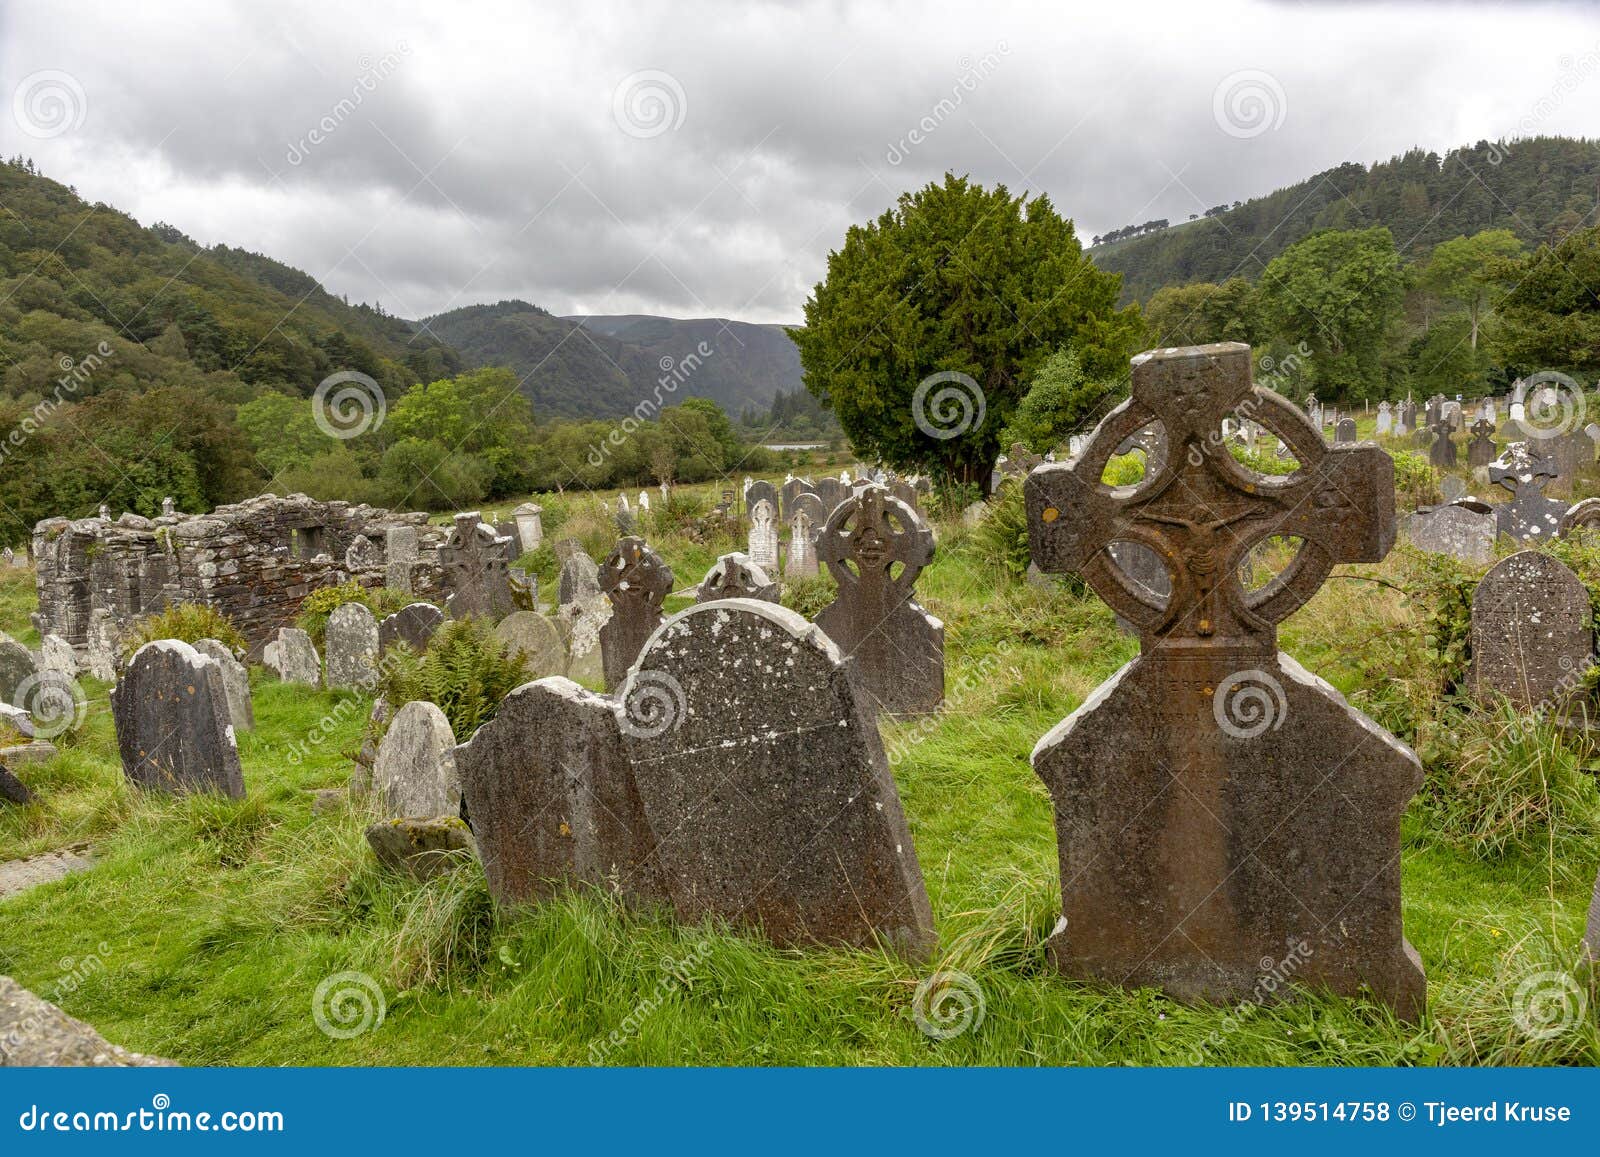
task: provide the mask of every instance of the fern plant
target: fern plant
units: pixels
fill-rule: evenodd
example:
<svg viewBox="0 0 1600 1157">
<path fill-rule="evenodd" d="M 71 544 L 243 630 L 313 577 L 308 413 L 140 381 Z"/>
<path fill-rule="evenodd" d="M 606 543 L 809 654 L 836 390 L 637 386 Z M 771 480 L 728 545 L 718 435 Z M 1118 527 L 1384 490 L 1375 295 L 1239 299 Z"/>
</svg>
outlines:
<svg viewBox="0 0 1600 1157">
<path fill-rule="evenodd" d="M 390 651 L 381 666 L 379 690 L 393 711 L 410 701 L 424 700 L 436 704 L 448 719 L 457 738 L 463 740 L 494 715 L 504 696 L 527 679 L 521 655 L 495 636 L 488 622 L 470 618 L 446 622 L 432 637 L 425 653 L 419 655 L 400 645 Z"/>
</svg>

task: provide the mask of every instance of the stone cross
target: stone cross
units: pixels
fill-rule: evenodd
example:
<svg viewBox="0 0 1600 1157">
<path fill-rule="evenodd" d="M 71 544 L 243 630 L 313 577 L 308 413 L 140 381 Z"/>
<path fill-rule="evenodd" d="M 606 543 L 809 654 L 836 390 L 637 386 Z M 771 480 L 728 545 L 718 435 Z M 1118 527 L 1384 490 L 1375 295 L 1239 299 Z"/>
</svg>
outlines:
<svg viewBox="0 0 1600 1157">
<path fill-rule="evenodd" d="M 480 513 L 475 511 L 455 514 L 453 529 L 438 551 L 446 589 L 452 592 L 447 601 L 447 610 L 452 618 L 480 616 L 497 620 L 514 610 L 508 576 L 510 539 L 495 534 L 491 528 L 482 524 Z"/>
<path fill-rule="evenodd" d="M 672 570 L 641 538 L 631 536 L 621 539 L 599 569 L 599 585 L 611 602 L 614 613 L 599 631 L 604 678 L 608 687 L 619 686 L 650 636 L 661 623 L 663 599 L 671 592 L 674 578 Z"/>
<path fill-rule="evenodd" d="M 878 484 L 871 484 L 833 510 L 817 538 L 817 554 L 838 585 L 837 597 L 816 617 L 816 624 L 852 658 L 861 683 L 883 712 L 905 714 L 932 712 L 942 704 L 944 675 L 943 624 L 924 610 L 912 597 L 915 579 L 934 557 L 933 533 L 915 513 Z"/>
<path fill-rule="evenodd" d="M 1142 652 L 1037 744 L 1032 761 L 1055 801 L 1064 915 L 1048 946 L 1055 965 L 1070 975 L 1164 988 L 1179 998 L 1235 1002 L 1258 990 L 1259 978 L 1293 957 L 1297 980 L 1353 997 L 1367 990 L 1408 1018 L 1420 1015 L 1426 991 L 1420 963 L 1401 933 L 1398 817 L 1423 780 L 1416 756 L 1276 647 L 1276 625 L 1313 596 L 1337 562 L 1380 561 L 1395 535 L 1393 463 L 1375 443 L 1327 446 L 1318 428 L 1282 396 L 1251 383 L 1251 349 L 1241 342 L 1151 351 L 1133 359 L 1131 397 L 1105 417 L 1080 457 L 1034 470 L 1025 489 L 1033 558 L 1046 572 L 1077 572 L 1140 633 Z M 1286 477 L 1259 476 L 1240 466 L 1217 435 L 1221 417 L 1242 405 L 1292 449 L 1300 469 Z M 1154 423 L 1163 427 L 1169 450 L 1159 468 L 1134 487 L 1110 488 L 1100 480 L 1112 452 L 1130 434 Z M 1165 561 L 1172 589 L 1164 599 L 1126 581 L 1105 549 L 1111 542 L 1142 544 Z M 1299 540 L 1298 554 L 1277 578 L 1252 592 L 1239 580 L 1241 565 L 1256 544 L 1280 536 Z"/>
<path fill-rule="evenodd" d="M 1564 502 L 1544 496 L 1543 490 L 1557 474 L 1556 464 L 1548 458 L 1536 455 L 1527 442 L 1517 442 L 1509 445 L 1502 455 L 1488 466 L 1489 481 L 1512 493 L 1512 500 L 1495 508 L 1499 531 L 1518 542 L 1555 537 L 1568 508 Z"/>
<path fill-rule="evenodd" d="M 1453 427 L 1447 419 L 1441 418 L 1429 422 L 1427 428 L 1434 438 L 1430 446 L 1430 462 L 1433 466 L 1444 469 L 1453 468 L 1457 463 L 1457 454 L 1455 445 L 1451 438 Z"/>
<path fill-rule="evenodd" d="M 720 557 L 704 577 L 696 592 L 696 602 L 701 603 L 732 598 L 749 598 L 775 603 L 779 601 L 778 584 L 746 554 L 735 552 Z"/>
<path fill-rule="evenodd" d="M 1494 422 L 1480 416 L 1471 426 L 1467 460 L 1468 466 L 1472 468 L 1489 465 L 1495 458 L 1495 444 L 1493 438 L 1495 427 Z"/>
</svg>

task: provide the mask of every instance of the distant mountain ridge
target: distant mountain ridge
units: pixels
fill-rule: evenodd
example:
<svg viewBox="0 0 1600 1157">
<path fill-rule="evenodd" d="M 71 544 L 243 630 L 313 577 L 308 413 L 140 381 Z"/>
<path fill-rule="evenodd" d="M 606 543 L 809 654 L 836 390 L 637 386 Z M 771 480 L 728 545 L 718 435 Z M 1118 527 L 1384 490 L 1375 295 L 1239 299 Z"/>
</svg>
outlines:
<svg viewBox="0 0 1600 1157">
<path fill-rule="evenodd" d="M 1324 229 L 1354 229 L 1388 226 L 1408 259 L 1424 254 L 1441 241 L 1494 228 L 1509 228 L 1528 246 L 1558 239 L 1591 217 L 1600 201 L 1600 141 L 1546 137 L 1499 143 L 1481 142 L 1440 155 L 1419 148 L 1372 166 L 1345 163 L 1286 187 L 1192 221 L 1089 249 L 1097 266 L 1123 274 L 1123 301 L 1143 301 L 1162 286 L 1223 281 L 1234 275 L 1254 280 L 1274 257 L 1309 234 Z"/>
<path fill-rule="evenodd" d="M 468 306 L 424 320 L 426 328 L 459 352 L 470 364 L 506 366 L 517 374 L 538 415 L 575 418 L 616 417 L 631 413 L 643 399 L 654 396 L 662 379 L 671 380 L 674 400 L 692 396 L 711 398 L 734 417 L 747 408 L 765 409 L 779 391 L 791 391 L 802 384 L 798 352 L 782 326 L 711 318 L 677 319 L 648 315 L 558 316 L 528 302 L 512 299 L 489 305 Z"/>
</svg>

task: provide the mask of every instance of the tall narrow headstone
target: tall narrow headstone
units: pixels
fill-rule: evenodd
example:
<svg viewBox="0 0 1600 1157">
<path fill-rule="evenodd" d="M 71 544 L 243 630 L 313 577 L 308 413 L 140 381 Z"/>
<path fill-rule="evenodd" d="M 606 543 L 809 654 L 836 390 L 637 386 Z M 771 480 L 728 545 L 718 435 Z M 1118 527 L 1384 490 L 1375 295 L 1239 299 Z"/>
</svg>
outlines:
<svg viewBox="0 0 1600 1157">
<path fill-rule="evenodd" d="M 1260 977 L 1293 956 L 1295 980 L 1352 997 L 1367 991 L 1408 1019 L 1421 1015 L 1426 989 L 1419 959 L 1402 936 L 1398 818 L 1423 778 L 1415 755 L 1276 647 L 1276 624 L 1311 597 L 1338 561 L 1380 561 L 1392 546 L 1395 529 L 1392 461 L 1373 443 L 1328 447 L 1317 428 L 1280 395 L 1252 384 L 1250 347 L 1227 343 L 1151 351 L 1133 359 L 1132 395 L 1107 416 L 1078 460 L 1036 468 L 1026 486 L 1033 559 L 1047 572 L 1079 572 L 1108 603 L 1141 631 L 1141 652 L 1036 745 L 1032 762 L 1054 799 L 1064 915 L 1048 945 L 1054 965 L 1069 975 L 1164 989 L 1180 998 L 1234 1002 L 1259 993 Z M 1289 445 L 1301 467 L 1291 476 L 1241 479 L 1238 465 L 1212 435 L 1221 416 L 1249 401 L 1254 416 Z M 1100 484 L 1111 451 L 1130 433 L 1157 420 L 1171 449 L 1161 469 L 1130 493 Z M 1172 562 L 1172 595 L 1158 602 L 1118 580 L 1104 550 L 1112 541 L 1140 542 Z M 1239 581 L 1240 565 L 1257 543 L 1280 535 L 1300 540 L 1300 552 L 1280 579 L 1250 592 Z"/>
<path fill-rule="evenodd" d="M 1391 403 L 1386 400 L 1381 402 L 1378 407 L 1376 422 L 1376 433 L 1381 436 L 1386 436 L 1392 433 L 1394 426 Z"/>
<path fill-rule="evenodd" d="M 624 537 L 599 569 L 600 587 L 612 602 L 613 614 L 600 630 L 603 670 L 606 685 L 613 688 L 621 682 L 646 641 L 661 623 L 663 599 L 671 592 L 674 577 L 671 568 L 639 537 Z"/>
<path fill-rule="evenodd" d="M 779 540 L 776 503 L 763 497 L 749 508 L 748 553 L 754 564 L 771 573 L 777 573 L 779 562 Z"/>
<path fill-rule="evenodd" d="M 798 580 L 813 577 L 819 573 L 819 564 L 816 549 L 816 538 L 827 517 L 820 500 L 812 493 L 796 495 L 791 503 L 788 517 L 790 532 L 789 544 L 784 567 L 784 577 L 789 580 Z"/>
<path fill-rule="evenodd" d="M 1579 577 L 1560 560 L 1539 551 L 1526 550 L 1505 557 L 1485 574 L 1474 592 L 1471 619 L 1471 684 L 1475 697 L 1486 702 L 1502 695 L 1521 707 L 1545 706 L 1561 710 L 1581 690 L 1593 650 L 1593 618 L 1587 588 Z"/>
<path fill-rule="evenodd" d="M 353 602 L 340 605 L 330 614 L 325 631 L 326 685 L 330 688 L 370 688 L 376 684 L 378 677 L 377 663 L 380 651 L 378 624 L 371 610 L 362 604 Z"/>
<path fill-rule="evenodd" d="M 216 663 L 183 641 L 168 639 L 147 643 L 135 653 L 110 696 L 120 758 L 126 777 L 140 788 L 184 792 L 215 792 L 235 798 L 244 798 L 245 789 L 224 686 Z"/>
<path fill-rule="evenodd" d="M 385 586 L 409 594 L 413 592 L 413 568 L 419 560 L 418 532 L 416 527 L 406 525 L 387 528 L 385 534 Z"/>
</svg>

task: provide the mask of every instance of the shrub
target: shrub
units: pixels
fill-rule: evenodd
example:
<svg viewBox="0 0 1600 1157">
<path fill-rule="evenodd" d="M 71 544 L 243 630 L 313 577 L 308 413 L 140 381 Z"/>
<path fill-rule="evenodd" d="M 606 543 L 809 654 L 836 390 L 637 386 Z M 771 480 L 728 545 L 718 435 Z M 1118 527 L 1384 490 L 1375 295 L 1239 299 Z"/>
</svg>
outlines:
<svg viewBox="0 0 1600 1157">
<path fill-rule="evenodd" d="M 782 605 L 796 612 L 808 620 L 814 620 L 817 614 L 835 600 L 836 588 L 831 578 L 825 571 L 814 576 L 787 581 L 782 592 Z"/>
<path fill-rule="evenodd" d="M 380 692 L 394 711 L 409 701 L 425 700 L 436 704 L 449 720 L 458 740 L 463 740 L 494 715 L 505 695 L 528 679 L 519 652 L 511 652 L 484 620 L 470 618 L 447 622 L 432 636 L 427 651 L 420 655 L 398 646 L 388 652 L 380 674 Z"/>
<path fill-rule="evenodd" d="M 320 649 L 324 644 L 326 624 L 333 611 L 344 604 L 355 602 L 367 606 L 377 617 L 381 618 L 398 611 L 413 599 L 403 592 L 387 588 L 367 588 L 353 581 L 317 589 L 302 600 L 296 620 L 296 625 L 307 632 Z"/>
<path fill-rule="evenodd" d="M 967 547 L 978 560 L 1015 581 L 1024 575 L 1031 560 L 1023 488 L 1019 480 L 1006 480 L 990 503 L 988 513 L 967 538 Z"/>
<path fill-rule="evenodd" d="M 127 659 L 148 642 L 163 639 L 177 639 L 191 644 L 207 638 L 217 639 L 237 654 L 246 650 L 247 643 L 244 637 L 225 615 L 210 606 L 193 603 L 178 603 L 159 613 L 137 619 L 123 645 L 123 658 Z"/>
</svg>

